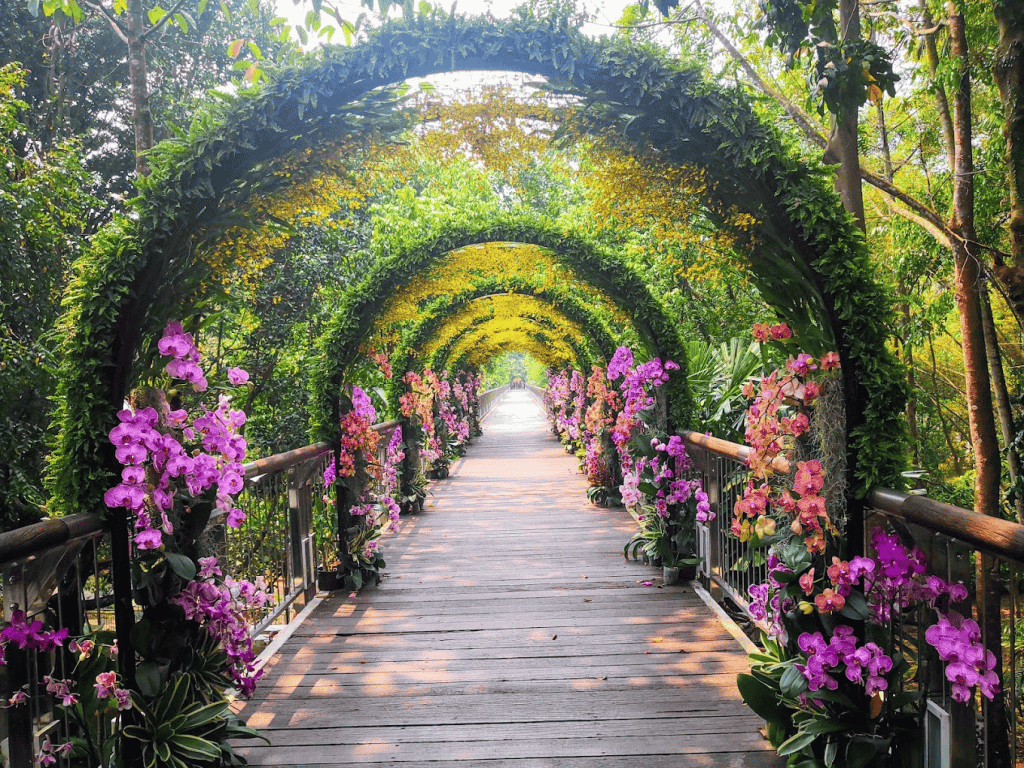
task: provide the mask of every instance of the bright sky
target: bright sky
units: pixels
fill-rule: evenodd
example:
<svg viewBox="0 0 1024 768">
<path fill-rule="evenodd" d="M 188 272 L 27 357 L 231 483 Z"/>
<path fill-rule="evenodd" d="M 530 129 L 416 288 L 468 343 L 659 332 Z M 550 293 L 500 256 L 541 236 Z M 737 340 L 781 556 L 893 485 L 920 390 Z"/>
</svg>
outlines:
<svg viewBox="0 0 1024 768">
<path fill-rule="evenodd" d="M 594 22 L 586 24 L 582 29 L 585 34 L 596 37 L 613 33 L 614 23 L 621 17 L 623 9 L 636 0 L 580 0 L 578 7 L 591 13 L 596 17 Z M 502 18 L 509 16 L 513 8 L 525 4 L 526 0 L 458 0 L 455 13 L 467 15 L 483 15 L 489 12 L 495 17 Z M 310 7 L 308 0 L 276 0 L 277 12 L 294 23 L 301 23 Z M 367 13 L 368 9 L 358 0 L 337 0 L 332 4 L 337 7 L 345 20 L 354 20 L 362 13 Z M 450 0 L 433 0 L 442 7 L 450 10 Z M 391 13 L 400 13 L 401 2 L 397 2 L 397 9 Z M 339 36 L 334 42 L 341 41 Z"/>
</svg>

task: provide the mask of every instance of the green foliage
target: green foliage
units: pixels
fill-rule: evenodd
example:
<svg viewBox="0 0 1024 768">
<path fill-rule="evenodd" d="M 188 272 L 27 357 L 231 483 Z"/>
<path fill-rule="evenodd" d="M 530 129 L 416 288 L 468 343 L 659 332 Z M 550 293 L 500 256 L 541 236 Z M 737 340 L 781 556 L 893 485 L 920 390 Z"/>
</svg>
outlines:
<svg viewBox="0 0 1024 768">
<path fill-rule="evenodd" d="M 144 768 L 188 768 L 199 765 L 222 766 L 226 757 L 229 761 L 235 756 L 229 740 L 240 738 L 262 738 L 253 730 L 243 725 L 230 711 L 228 701 L 222 699 L 208 704 L 196 701 L 190 702 L 190 678 L 180 675 L 172 678 L 156 696 L 148 697 L 132 691 L 132 706 L 140 714 L 138 724 L 129 725 L 123 729 L 123 737 L 139 741 Z"/>
<path fill-rule="evenodd" d="M 744 419 L 747 403 L 741 392 L 742 385 L 761 371 L 762 361 L 755 344 L 738 338 L 734 338 L 717 346 L 698 340 L 688 340 L 686 345 L 689 364 L 688 379 L 690 387 L 696 398 L 696 416 L 698 423 L 697 431 L 708 431 L 720 438 L 736 442 L 743 442 Z"/>
<path fill-rule="evenodd" d="M 523 212 L 516 216 L 494 216 L 484 226 L 454 222 L 437 229 L 411 247 L 402 242 L 401 247 L 381 255 L 378 265 L 363 281 L 345 294 L 320 343 L 323 354 L 312 374 L 315 397 L 313 435 L 316 440 L 332 440 L 336 430 L 334 399 L 345 370 L 357 359 L 359 349 L 365 342 L 376 318 L 381 314 L 387 301 L 410 277 L 456 248 L 480 242 L 505 242 L 532 243 L 550 250 L 567 271 L 600 290 L 633 318 L 636 329 L 647 349 L 676 360 L 685 371 L 685 352 L 675 326 L 639 275 L 615 255 L 595 246 L 584 237 L 557 229 L 542 219 L 531 220 Z M 677 425 L 689 426 L 692 402 L 684 376 L 679 375 L 670 382 L 671 415 Z"/>
<path fill-rule="evenodd" d="M 888 52 L 874 41 L 862 38 L 842 39 L 840 22 L 836 19 L 838 4 L 835 0 L 820 2 L 800 0 L 761 0 L 763 15 L 759 25 L 768 29 L 767 43 L 778 47 L 789 56 L 790 66 L 805 48 L 813 53 L 813 62 L 807 70 L 811 97 L 815 101 L 819 114 L 843 115 L 856 110 L 869 99 L 880 100 L 883 91 L 895 97 L 895 84 L 900 78 L 894 73 Z"/>
<path fill-rule="evenodd" d="M 51 331 L 59 312 L 59 301 L 72 261 L 80 251 L 83 238 L 82 224 L 95 200 L 87 191 L 89 179 L 78 144 L 72 141 L 56 144 L 44 155 L 23 156 L 15 143 L 27 128 L 18 113 L 28 106 L 14 95 L 25 84 L 26 73 L 16 64 L 0 65 L 0 427 L 7 438 L 0 444 L 0 531 L 37 520 L 44 502 L 40 480 L 48 424 L 48 399 L 53 393 L 53 372 L 57 363 Z"/>
<path fill-rule="evenodd" d="M 902 460 L 900 411 L 904 394 L 897 366 L 884 350 L 888 306 L 874 281 L 864 245 L 825 182 L 825 170 L 796 161 L 773 130 L 760 123 L 740 94 L 708 85 L 696 71 L 678 68 L 658 53 L 619 41 L 588 42 L 561 20 L 534 19 L 526 12 L 506 23 L 439 15 L 389 22 L 362 44 L 328 51 L 306 67 L 276 70 L 259 90 L 199 117 L 188 133 L 157 148 L 150 159 L 155 172 L 145 183 L 134 221 L 117 224 L 100 239 L 79 270 L 65 327 L 60 374 L 61 436 L 49 476 L 60 510 L 93 505 L 111 477 L 94 464 L 112 415 L 128 387 L 151 365 L 153 351 L 140 344 L 172 317 L 200 311 L 208 292 L 207 273 L 194 255 L 195 235 L 267 181 L 266 159 L 327 138 L 399 127 L 389 95 L 371 89 L 410 77 L 451 69 L 499 64 L 558 79 L 583 93 L 591 110 L 622 129 L 627 139 L 656 147 L 667 160 L 699 167 L 710 179 L 704 196 L 711 221 L 724 224 L 728 211 L 748 213 L 753 222 L 736 236 L 747 252 L 755 284 L 805 341 L 836 339 L 850 400 L 851 470 L 859 490 L 896 479 Z M 598 255 L 573 236 L 509 222 L 475 234 L 517 240 L 532 230 L 546 234 L 560 257 L 583 268 L 585 280 L 628 305 L 643 336 L 659 346 L 650 352 L 685 362 L 673 325 L 638 275 L 607 254 Z M 363 284 L 373 292 L 344 297 L 325 334 L 315 372 L 314 433 L 331 433 L 333 374 L 353 359 L 362 331 L 354 316 L 374 317 L 396 284 L 383 271 Z M 683 373 L 668 384 L 674 427 L 690 426 L 693 408 Z M 462 244 L 456 228 L 435 238 L 424 259 Z"/>
</svg>

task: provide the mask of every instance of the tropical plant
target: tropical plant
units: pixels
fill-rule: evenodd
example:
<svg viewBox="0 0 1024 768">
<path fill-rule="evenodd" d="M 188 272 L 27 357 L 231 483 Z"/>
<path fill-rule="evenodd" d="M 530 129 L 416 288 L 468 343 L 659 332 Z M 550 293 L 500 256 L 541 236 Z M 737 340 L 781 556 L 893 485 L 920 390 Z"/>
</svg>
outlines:
<svg viewBox="0 0 1024 768">
<path fill-rule="evenodd" d="M 695 398 L 695 416 L 701 431 L 709 431 L 722 438 L 734 441 L 742 437 L 746 401 L 742 393 L 743 385 L 761 369 L 762 361 L 756 345 L 738 338 L 734 338 L 716 345 L 699 339 L 691 339 L 684 342 L 688 357 L 687 379 Z"/>
<path fill-rule="evenodd" d="M 263 738 L 254 730 L 243 725 L 229 709 L 230 703 L 223 699 L 205 704 L 199 701 L 191 701 L 190 678 L 184 675 L 178 675 L 171 678 L 163 688 L 159 696 L 149 701 L 144 697 L 132 692 L 132 707 L 138 714 L 137 722 L 124 728 L 123 737 L 140 742 L 142 765 L 146 768 L 190 768 L 198 765 L 219 766 L 238 763 L 238 757 L 229 741 L 239 738 Z"/>
</svg>

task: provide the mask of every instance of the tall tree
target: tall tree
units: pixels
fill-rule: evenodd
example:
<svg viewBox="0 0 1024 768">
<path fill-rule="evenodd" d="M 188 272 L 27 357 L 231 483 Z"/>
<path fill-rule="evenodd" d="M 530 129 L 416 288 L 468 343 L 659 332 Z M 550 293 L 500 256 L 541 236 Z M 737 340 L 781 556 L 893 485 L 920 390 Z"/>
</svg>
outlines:
<svg viewBox="0 0 1024 768">
<path fill-rule="evenodd" d="M 1006 159 L 1010 208 L 1007 226 L 1010 237 L 1012 260 L 1010 265 L 996 265 L 996 272 L 1008 291 L 1017 313 L 1024 317 L 1024 4 L 1017 0 L 994 0 L 993 7 L 998 27 L 999 40 L 993 68 L 1004 110 L 1003 134 L 1006 142 Z"/>
</svg>

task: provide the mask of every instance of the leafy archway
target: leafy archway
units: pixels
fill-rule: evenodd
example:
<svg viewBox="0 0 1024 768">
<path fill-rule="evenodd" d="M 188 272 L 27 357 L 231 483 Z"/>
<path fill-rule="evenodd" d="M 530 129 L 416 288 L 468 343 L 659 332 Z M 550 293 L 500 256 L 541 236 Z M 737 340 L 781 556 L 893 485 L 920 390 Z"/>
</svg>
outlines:
<svg viewBox="0 0 1024 768">
<path fill-rule="evenodd" d="M 578 234 L 560 230 L 545 220 L 522 215 L 500 217 L 480 225 L 456 222 L 432 232 L 415 245 L 404 247 L 387 255 L 362 283 L 349 290 L 322 337 L 320 361 L 312 376 L 316 407 L 313 415 L 314 435 L 317 439 L 333 439 L 337 431 L 337 399 L 343 385 L 346 369 L 356 360 L 371 337 L 378 319 L 387 316 L 394 303 L 402 301 L 404 293 L 414 288 L 418 277 L 437 267 L 442 276 L 446 260 L 466 255 L 468 249 L 499 243 L 510 252 L 527 251 L 562 267 L 561 279 L 570 279 L 606 297 L 629 321 L 648 355 L 670 357 L 680 365 L 680 374 L 669 384 L 672 422 L 681 427 L 690 424 L 692 402 L 685 381 L 685 350 L 674 324 L 642 278 L 619 257 Z M 488 286 L 501 279 L 495 273 L 484 275 Z"/>
<path fill-rule="evenodd" d="M 440 297 L 422 312 L 419 319 L 402 337 L 393 354 L 393 366 L 399 370 L 414 369 L 427 365 L 436 369 L 451 362 L 450 351 L 455 343 L 473 330 L 476 317 L 487 313 L 471 313 L 471 308 L 493 298 L 499 301 L 516 296 L 526 297 L 530 301 L 524 309 L 539 305 L 548 307 L 546 314 L 569 321 L 579 330 L 577 342 L 583 345 L 578 357 L 584 369 L 598 359 L 609 360 L 621 340 L 592 309 L 564 290 L 564 286 L 544 286 L 526 281 L 494 278 L 456 295 Z M 529 353 L 542 363 L 557 365 L 545 349 L 531 342 L 516 350 Z M 396 402 L 401 392 L 401 382 L 393 381 L 388 402 Z"/>
<path fill-rule="evenodd" d="M 154 174 L 145 181 L 134 218 L 119 221 L 97 237 L 70 287 L 58 388 L 60 436 L 50 464 L 49 484 L 57 511 L 78 511 L 97 503 L 115 465 L 97 466 L 97 457 L 111 455 L 105 436 L 128 388 L 149 371 L 154 351 L 143 344 L 172 316 L 198 315 L 210 273 L 195 252 L 203 230 L 268 177 L 267 161 L 296 149 L 391 125 L 387 92 L 375 90 L 406 78 L 453 70 L 514 70 L 552 78 L 586 100 L 590 115 L 600 122 L 622 125 L 628 140 L 647 143 L 672 160 L 702 169 L 709 180 L 702 194 L 709 211 L 728 227 L 735 210 L 750 214 L 739 238 L 748 245 L 750 274 L 781 315 L 839 349 L 846 389 L 850 480 L 859 492 L 882 482 L 897 482 L 902 460 L 903 383 L 885 346 L 889 307 L 873 279 L 865 245 L 828 186 L 824 168 L 808 166 L 790 153 L 772 128 L 761 123 L 739 93 L 707 83 L 697 70 L 682 68 L 653 51 L 620 41 L 590 41 L 566 25 L 524 16 L 504 23 L 434 13 L 431 17 L 392 22 L 358 45 L 331 50 L 305 65 L 281 71 L 267 86 L 199 119 L 185 138 L 162 146 L 151 157 Z M 590 263 L 603 288 L 614 294 L 618 272 L 604 256 L 595 255 Z M 339 326 L 324 349 L 327 355 L 351 353 L 337 346 L 354 339 Z M 663 320 L 641 306 L 637 322 L 655 324 Z M 652 328 L 654 338 L 671 338 L 671 328 Z M 500 236 L 515 242 L 514 230 Z"/>
</svg>

